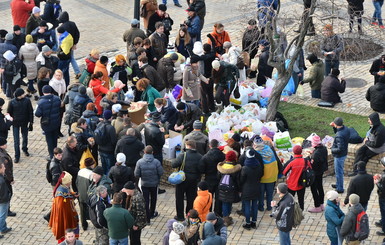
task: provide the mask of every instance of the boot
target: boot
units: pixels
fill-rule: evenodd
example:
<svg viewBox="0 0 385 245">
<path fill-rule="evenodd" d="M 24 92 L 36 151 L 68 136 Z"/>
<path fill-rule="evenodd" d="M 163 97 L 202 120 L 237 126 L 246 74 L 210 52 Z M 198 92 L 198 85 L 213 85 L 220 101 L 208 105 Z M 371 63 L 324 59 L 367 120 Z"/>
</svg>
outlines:
<svg viewBox="0 0 385 245">
<path fill-rule="evenodd" d="M 35 102 L 36 101 L 40 100 L 39 99 L 38 93 L 35 91 L 33 94 Z"/>
<path fill-rule="evenodd" d="M 229 226 L 233 224 L 233 221 L 228 217 L 230 216 L 227 216 L 223 218 L 224 222 L 225 227 L 226 226 Z"/>
<path fill-rule="evenodd" d="M 220 104 L 216 103 L 216 107 L 217 107 L 216 113 L 220 114 L 223 109 L 223 103 L 221 102 Z"/>
</svg>

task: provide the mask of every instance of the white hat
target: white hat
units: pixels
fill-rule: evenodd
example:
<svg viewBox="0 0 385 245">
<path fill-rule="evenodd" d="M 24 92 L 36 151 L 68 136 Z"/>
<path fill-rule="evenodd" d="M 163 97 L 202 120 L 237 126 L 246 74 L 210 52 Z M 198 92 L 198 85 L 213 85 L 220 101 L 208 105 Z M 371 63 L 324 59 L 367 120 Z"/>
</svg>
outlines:
<svg viewBox="0 0 385 245">
<path fill-rule="evenodd" d="M 212 63 L 213 70 L 214 69 L 219 69 L 220 65 L 220 62 L 218 60 L 214 60 Z"/>
<path fill-rule="evenodd" d="M 120 112 L 118 111 L 122 109 L 122 108 L 121 104 L 114 104 L 112 107 L 112 112 L 115 113 L 113 112 L 117 113 Z"/>
<path fill-rule="evenodd" d="M 33 14 L 40 13 L 41 11 L 39 7 L 35 6 L 34 8 L 33 6 L 32 13 Z"/>
<path fill-rule="evenodd" d="M 185 228 L 183 224 L 176 222 L 174 222 L 173 225 L 173 231 L 177 234 L 179 235 L 180 234 L 184 232 Z"/>
<path fill-rule="evenodd" d="M 331 201 L 336 200 L 339 196 L 339 195 L 336 191 L 332 190 L 328 191 L 326 194 L 326 198 Z"/>
<path fill-rule="evenodd" d="M 118 153 L 116 157 L 117 162 L 120 163 L 125 163 L 126 159 L 126 157 L 124 153 Z"/>
<path fill-rule="evenodd" d="M 10 61 L 15 60 L 13 59 L 17 56 L 10 50 L 6 51 L 3 55 L 3 56 L 6 60 Z"/>
<path fill-rule="evenodd" d="M 200 56 L 204 54 L 204 52 L 202 42 L 198 41 L 197 40 L 194 44 L 193 49 L 193 53 L 196 55 Z"/>
</svg>

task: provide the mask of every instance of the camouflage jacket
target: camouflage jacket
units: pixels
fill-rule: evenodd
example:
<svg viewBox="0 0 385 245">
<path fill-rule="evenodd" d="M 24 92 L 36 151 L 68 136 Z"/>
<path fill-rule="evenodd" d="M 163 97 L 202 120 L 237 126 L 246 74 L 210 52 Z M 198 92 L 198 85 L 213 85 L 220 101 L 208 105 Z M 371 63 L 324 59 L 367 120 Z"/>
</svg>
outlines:
<svg viewBox="0 0 385 245">
<path fill-rule="evenodd" d="M 7 152 L 5 149 L 0 149 L 0 162 L 3 162 L 5 167 L 6 167 L 5 172 L 5 178 L 9 183 L 13 181 L 14 181 L 13 170 L 13 162 L 11 157 Z"/>
<path fill-rule="evenodd" d="M 146 225 L 147 224 L 147 220 L 145 204 L 145 200 L 141 192 L 137 189 L 135 189 L 134 195 L 131 197 L 130 202 L 127 206 L 127 203 L 126 206 L 130 213 L 133 217 L 135 221 L 133 226 L 137 226 L 140 228 L 138 229 L 143 229 Z M 129 198 L 128 196 L 127 199 Z"/>
</svg>

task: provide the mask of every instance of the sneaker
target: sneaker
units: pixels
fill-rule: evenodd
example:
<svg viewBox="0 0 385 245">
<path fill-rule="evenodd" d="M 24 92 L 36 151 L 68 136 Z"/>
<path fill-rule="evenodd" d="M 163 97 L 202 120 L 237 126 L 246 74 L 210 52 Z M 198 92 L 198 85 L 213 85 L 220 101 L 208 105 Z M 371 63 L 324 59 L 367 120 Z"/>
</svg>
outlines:
<svg viewBox="0 0 385 245">
<path fill-rule="evenodd" d="M 376 25 L 374 26 L 380 25 L 376 22 L 372 22 L 371 25 Z"/>
<path fill-rule="evenodd" d="M 166 192 L 166 190 L 164 189 L 158 189 L 158 194 L 162 194 Z"/>
<path fill-rule="evenodd" d="M 251 224 L 246 224 L 248 223 L 244 224 L 241 226 L 245 229 L 250 230 L 251 228 Z"/>
<path fill-rule="evenodd" d="M 385 232 L 381 231 L 377 231 L 376 234 L 376 235 L 381 236 L 385 236 Z"/>
<path fill-rule="evenodd" d="M 380 221 L 376 221 L 375 224 L 376 227 L 382 228 L 382 223 Z"/>
<path fill-rule="evenodd" d="M 251 228 L 256 229 L 256 222 L 253 222 L 253 220 L 250 224 Z"/>
<path fill-rule="evenodd" d="M 337 187 L 337 185 L 335 184 L 330 185 L 332 186 L 332 188 L 336 189 Z"/>
<path fill-rule="evenodd" d="M 182 7 L 182 5 L 178 3 L 175 3 L 177 4 L 173 4 L 178 7 Z"/>
<path fill-rule="evenodd" d="M 7 216 L 11 217 L 15 217 L 16 215 L 16 213 L 9 210 Z"/>
<path fill-rule="evenodd" d="M 309 207 L 308 212 L 313 213 L 321 213 L 322 212 L 322 208 L 320 207 L 312 207 L 314 208 L 310 208 Z"/>
<path fill-rule="evenodd" d="M 159 216 L 159 214 L 156 210 L 153 215 L 152 214 L 151 219 L 153 219 Z"/>
<path fill-rule="evenodd" d="M 24 151 L 25 156 L 29 157 L 30 155 L 31 154 L 27 151 Z"/>
<path fill-rule="evenodd" d="M 9 227 L 8 227 L 3 231 L 0 233 L 3 235 L 11 231 L 13 229 Z"/>
</svg>

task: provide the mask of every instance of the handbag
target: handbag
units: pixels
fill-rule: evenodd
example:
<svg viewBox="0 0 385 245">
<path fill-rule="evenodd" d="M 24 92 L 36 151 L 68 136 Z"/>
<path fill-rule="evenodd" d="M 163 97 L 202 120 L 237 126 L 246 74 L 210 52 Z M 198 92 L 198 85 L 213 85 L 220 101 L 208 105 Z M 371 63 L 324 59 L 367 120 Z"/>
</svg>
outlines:
<svg viewBox="0 0 385 245">
<path fill-rule="evenodd" d="M 88 72 L 86 68 L 85 68 L 82 73 L 79 79 L 79 83 L 83 84 L 84 86 L 88 87 L 89 82 L 91 78 L 91 73 Z"/>
<path fill-rule="evenodd" d="M 184 170 L 186 155 L 186 153 L 184 153 L 183 161 L 181 166 L 179 170 L 179 171 L 172 172 L 168 178 L 168 182 L 171 184 L 176 185 L 181 184 L 184 180 L 185 182 L 185 172 L 182 170 Z"/>
<path fill-rule="evenodd" d="M 88 158 L 92 158 L 94 161 L 95 163 L 95 160 L 89 148 L 87 146 L 87 148 L 82 154 L 80 161 L 79 160 L 80 165 L 80 169 L 86 168 L 85 161 Z"/>
</svg>

